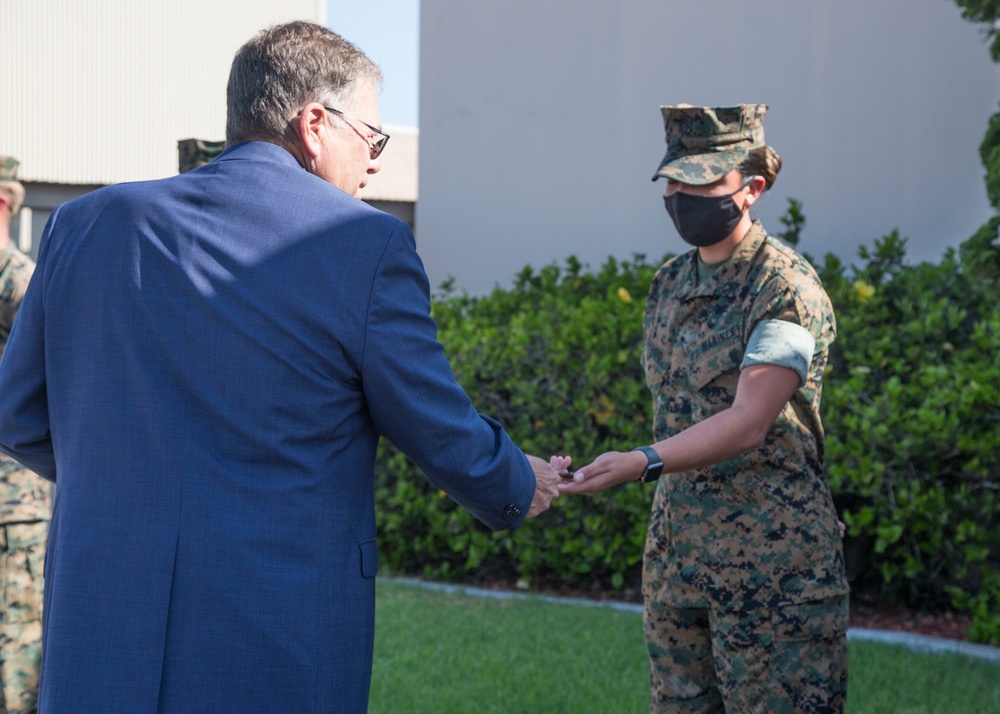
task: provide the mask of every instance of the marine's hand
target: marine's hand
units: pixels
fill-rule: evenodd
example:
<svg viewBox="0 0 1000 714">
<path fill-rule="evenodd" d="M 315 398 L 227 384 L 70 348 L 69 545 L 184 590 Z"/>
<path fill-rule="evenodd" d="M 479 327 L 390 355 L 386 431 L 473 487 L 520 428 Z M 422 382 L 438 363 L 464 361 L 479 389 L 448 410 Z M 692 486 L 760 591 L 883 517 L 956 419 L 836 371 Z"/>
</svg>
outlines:
<svg viewBox="0 0 1000 714">
<path fill-rule="evenodd" d="M 579 469 L 573 474 L 573 480 L 563 480 L 558 487 L 561 493 L 571 494 L 592 495 L 625 482 L 636 480 L 642 475 L 647 463 L 647 457 L 641 452 L 631 451 L 627 452 L 607 452 L 598 457 L 594 462 Z"/>
<path fill-rule="evenodd" d="M 561 480 L 557 470 L 549 463 L 537 457 L 530 455 L 526 455 L 536 477 L 536 490 L 531 505 L 527 514 L 528 519 L 534 517 L 548 509 L 552 500 L 558 497 L 559 493 L 558 485 Z"/>
</svg>

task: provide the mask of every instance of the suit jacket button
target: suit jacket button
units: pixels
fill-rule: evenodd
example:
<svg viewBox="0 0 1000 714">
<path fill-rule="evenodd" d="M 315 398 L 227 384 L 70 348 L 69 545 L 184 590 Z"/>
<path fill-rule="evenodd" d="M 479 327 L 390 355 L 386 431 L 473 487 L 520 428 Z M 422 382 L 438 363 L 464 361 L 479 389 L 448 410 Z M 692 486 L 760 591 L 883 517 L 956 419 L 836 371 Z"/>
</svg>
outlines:
<svg viewBox="0 0 1000 714">
<path fill-rule="evenodd" d="M 519 508 L 512 504 L 505 506 L 504 512 L 505 516 L 510 520 L 514 520 L 520 516 L 522 512 Z"/>
</svg>

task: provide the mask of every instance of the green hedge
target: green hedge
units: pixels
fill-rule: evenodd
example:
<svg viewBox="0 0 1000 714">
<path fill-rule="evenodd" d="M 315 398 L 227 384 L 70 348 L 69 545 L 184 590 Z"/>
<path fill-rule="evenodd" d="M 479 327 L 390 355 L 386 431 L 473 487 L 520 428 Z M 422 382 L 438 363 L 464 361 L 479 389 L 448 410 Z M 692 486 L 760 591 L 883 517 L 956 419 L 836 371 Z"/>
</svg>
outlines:
<svg viewBox="0 0 1000 714">
<path fill-rule="evenodd" d="M 819 268 L 837 312 L 839 331 L 823 396 L 830 480 L 843 519 L 849 527 L 845 548 L 855 591 L 905 604 L 939 607 L 949 603 L 977 612 L 977 638 L 1000 641 L 1000 599 L 989 563 L 991 544 L 1000 541 L 998 497 L 1000 410 L 1000 315 L 993 292 L 976 289 L 952 252 L 938 264 L 905 265 L 905 242 L 893 233 L 861 253 L 862 266 L 849 268 L 829 254 Z M 446 284 L 433 305 L 441 339 L 458 377 L 479 410 L 500 420 L 523 449 L 534 454 L 569 453 L 581 464 L 604 451 L 647 443 L 651 435 L 651 401 L 640 365 L 642 309 L 655 267 L 638 254 L 628 263 L 610 259 L 594 273 L 571 257 L 564 265 L 522 270 L 512 287 L 478 299 L 456 294 Z M 557 582 L 584 591 L 591 587 L 636 588 L 653 490 L 636 485 L 588 498 L 559 498 L 550 511 L 513 532 L 491 533 L 428 483 L 400 453 L 384 442 L 380 451 L 377 484 L 380 547 L 384 562 L 394 571 L 438 578 L 517 577 L 536 585 Z"/>
<path fill-rule="evenodd" d="M 578 461 L 615 447 L 648 442 L 651 429 L 650 400 L 640 371 L 642 303 L 655 269 L 638 256 L 633 263 L 610 260 L 598 273 L 589 273 L 572 257 L 563 269 L 550 265 L 537 272 L 526 267 L 510 291 L 498 290 L 483 300 L 447 294 L 433 304 L 439 332 L 457 376 L 479 410 L 498 419 L 525 451 L 546 457 L 554 452 L 575 455 Z M 442 494 L 433 492 L 402 455 L 383 443 L 377 492 L 381 549 L 391 569 L 435 577 L 477 573 L 554 578 L 576 585 L 595 581 L 619 587 L 637 580 L 652 493 L 647 489 L 621 489 L 593 498 L 558 499 L 546 516 L 526 523 L 515 533 L 489 533 Z"/>
<path fill-rule="evenodd" d="M 949 602 L 970 608 L 965 599 L 990 589 L 982 587 L 991 545 L 1000 542 L 1000 502 L 997 491 L 1000 466 L 1000 308 L 969 281 L 952 251 L 938 264 L 904 265 L 904 241 L 895 233 L 875 243 L 875 250 L 860 252 L 865 264 L 848 275 L 837 259 L 828 256 L 821 272 L 838 314 L 839 332 L 824 393 L 824 418 L 828 435 L 827 465 L 832 489 L 848 528 L 847 553 L 855 588 L 903 604 L 939 607 Z M 994 615 L 1000 625 L 999 607 Z"/>
</svg>

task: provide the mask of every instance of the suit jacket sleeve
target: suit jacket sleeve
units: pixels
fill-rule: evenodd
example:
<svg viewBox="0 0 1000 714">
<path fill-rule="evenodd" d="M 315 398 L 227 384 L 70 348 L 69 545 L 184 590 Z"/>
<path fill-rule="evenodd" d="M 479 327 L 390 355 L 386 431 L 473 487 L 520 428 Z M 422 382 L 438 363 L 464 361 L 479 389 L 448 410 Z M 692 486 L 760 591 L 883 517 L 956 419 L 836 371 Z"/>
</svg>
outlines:
<svg viewBox="0 0 1000 714">
<path fill-rule="evenodd" d="M 43 277 L 52 230 L 58 215 L 58 208 L 48 222 L 43 234 L 41 255 L 25 295 L 0 362 L 0 440 L 0 450 L 18 461 L 32 471 L 51 481 L 56 481 L 55 461 L 49 419 L 45 367 L 45 318 Z"/>
<path fill-rule="evenodd" d="M 466 394 L 457 382 L 436 335 L 436 325 L 430 315 L 429 285 L 410 230 L 400 222 L 389 240 L 371 287 L 362 364 L 362 384 L 375 426 L 421 469 L 435 487 L 440 488 L 489 527 L 499 530 L 519 525 L 531 504 L 536 479 L 525 457 L 497 422 L 476 412 Z"/>
</svg>

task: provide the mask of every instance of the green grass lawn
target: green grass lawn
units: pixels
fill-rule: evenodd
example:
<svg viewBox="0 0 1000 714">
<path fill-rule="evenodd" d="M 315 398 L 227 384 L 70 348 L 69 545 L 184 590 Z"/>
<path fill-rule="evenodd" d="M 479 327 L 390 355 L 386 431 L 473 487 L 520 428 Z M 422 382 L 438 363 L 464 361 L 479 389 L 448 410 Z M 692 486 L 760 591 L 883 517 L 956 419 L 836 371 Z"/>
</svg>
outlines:
<svg viewBox="0 0 1000 714">
<path fill-rule="evenodd" d="M 537 599 L 498 600 L 435 592 L 407 585 L 380 581 L 377 590 L 376 636 L 370 713 L 443 714 L 589 713 L 602 714 L 648 711 L 648 669 L 640 614 L 546 602 Z M 995 714 L 1000 711 L 1000 666 L 951 654 L 918 654 L 902 648 L 873 643 L 850 642 L 849 712 L 856 714 Z"/>
</svg>

